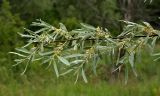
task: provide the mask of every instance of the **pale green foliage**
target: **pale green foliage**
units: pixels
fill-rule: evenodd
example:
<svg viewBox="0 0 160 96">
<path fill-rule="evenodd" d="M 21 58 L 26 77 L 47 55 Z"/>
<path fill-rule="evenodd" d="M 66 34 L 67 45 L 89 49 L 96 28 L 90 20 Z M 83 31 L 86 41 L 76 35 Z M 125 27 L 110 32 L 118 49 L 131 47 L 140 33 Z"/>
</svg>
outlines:
<svg viewBox="0 0 160 96">
<path fill-rule="evenodd" d="M 113 37 L 110 33 L 106 28 L 97 27 L 97 28 L 90 25 L 81 23 L 81 28 L 70 31 L 68 31 L 66 27 L 61 22 L 59 28 L 57 28 L 41 20 L 37 20 L 37 22 L 34 22 L 30 25 L 38 27 L 41 29 L 34 31 L 34 32 L 28 29 L 24 29 L 29 33 L 25 34 L 20 34 L 23 38 L 27 38 L 28 43 L 22 47 L 17 49 L 16 48 L 17 52 L 9 52 L 18 56 L 21 58 L 15 59 L 16 65 L 17 65 L 23 62 L 27 62 L 24 72 L 21 74 L 24 74 L 29 64 L 36 61 L 40 61 L 44 64 L 48 64 L 48 67 L 53 66 L 57 77 L 65 75 L 69 73 L 76 75 L 76 83 L 80 75 L 82 76 L 85 82 L 88 82 L 86 74 L 85 76 L 86 67 L 91 67 L 96 75 L 96 67 L 98 66 L 99 60 L 107 58 L 101 58 L 107 56 L 111 57 L 112 64 L 116 66 L 115 70 L 113 72 L 117 71 L 121 71 L 121 67 L 125 65 L 125 78 L 127 83 L 129 66 L 133 71 L 136 77 L 137 75 L 135 68 L 135 61 L 136 55 L 141 54 L 140 51 L 144 46 L 149 46 L 152 55 L 156 40 L 160 37 L 160 32 L 152 27 L 149 23 L 145 22 L 141 24 L 125 21 L 120 21 L 125 23 L 124 29 L 122 33 L 116 37 Z"/>
</svg>

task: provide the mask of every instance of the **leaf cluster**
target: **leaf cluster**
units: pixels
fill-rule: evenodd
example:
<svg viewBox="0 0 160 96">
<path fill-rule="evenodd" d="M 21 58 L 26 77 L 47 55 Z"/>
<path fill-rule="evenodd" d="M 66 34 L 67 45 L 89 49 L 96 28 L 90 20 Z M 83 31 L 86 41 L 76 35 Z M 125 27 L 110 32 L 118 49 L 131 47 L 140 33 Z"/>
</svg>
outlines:
<svg viewBox="0 0 160 96">
<path fill-rule="evenodd" d="M 127 83 L 129 67 L 133 70 L 134 75 L 137 76 L 135 68 L 135 62 L 138 57 L 141 53 L 141 49 L 147 46 L 152 51 L 150 51 L 152 55 L 160 55 L 159 54 L 154 54 L 154 48 L 157 40 L 160 36 L 160 32 L 152 27 L 149 23 L 145 22 L 139 24 L 127 21 L 120 21 L 125 23 L 123 32 L 114 38 L 107 28 L 95 27 L 90 25 L 81 23 L 81 28 L 69 31 L 61 22 L 59 25 L 59 29 L 41 20 L 37 20 L 37 22 L 33 22 L 30 26 L 38 26 L 39 28 L 38 30 L 34 31 L 27 29 L 24 30 L 28 33 L 24 34 L 19 33 L 21 37 L 26 38 L 28 43 L 20 48 L 16 48 L 16 52 L 9 52 L 20 57 L 14 61 L 18 63 L 13 66 L 15 66 L 24 62 L 27 62 L 25 69 L 22 73 L 23 74 L 25 73 L 29 65 L 30 64 L 36 61 L 40 61 L 42 65 L 43 64 L 48 64 L 47 68 L 53 67 L 57 77 L 65 75 L 69 73 L 76 76 L 76 83 L 81 75 L 86 83 L 88 82 L 86 74 L 86 68 L 90 66 L 93 71 L 96 75 L 96 69 L 98 65 L 100 60 L 106 59 L 106 57 L 110 57 L 110 60 L 115 67 L 114 71 L 112 72 L 121 71 L 122 66 L 126 66 L 125 69 L 125 79 Z"/>
</svg>

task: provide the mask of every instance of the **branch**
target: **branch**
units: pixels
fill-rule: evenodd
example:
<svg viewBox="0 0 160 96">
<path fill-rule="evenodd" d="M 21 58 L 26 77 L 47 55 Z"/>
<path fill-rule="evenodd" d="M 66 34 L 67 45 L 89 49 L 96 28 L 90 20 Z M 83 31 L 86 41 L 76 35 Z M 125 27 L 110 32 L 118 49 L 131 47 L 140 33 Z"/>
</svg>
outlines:
<svg viewBox="0 0 160 96">
<path fill-rule="evenodd" d="M 62 42 L 69 41 L 80 40 L 84 40 L 82 39 L 67 39 L 69 40 L 65 39 L 67 40 L 56 40 L 53 42 Z M 89 38 L 87 39 L 83 39 L 89 41 L 101 40 L 105 40 L 105 38 L 101 38 L 97 39 L 93 38 Z M 124 39 L 128 37 L 126 37 L 110 37 L 110 39 L 121 39 L 119 40 Z M 142 35 L 138 36 L 134 36 L 133 38 L 136 38 L 147 37 L 146 35 Z M 153 35 L 148 36 L 150 37 L 155 37 L 159 35 L 155 34 Z"/>
</svg>

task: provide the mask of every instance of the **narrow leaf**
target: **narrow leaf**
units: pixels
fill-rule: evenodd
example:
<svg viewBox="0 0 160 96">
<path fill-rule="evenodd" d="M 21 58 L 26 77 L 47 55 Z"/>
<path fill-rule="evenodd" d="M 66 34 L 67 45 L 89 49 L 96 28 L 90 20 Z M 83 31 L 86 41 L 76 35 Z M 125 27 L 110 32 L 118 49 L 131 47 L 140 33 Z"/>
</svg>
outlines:
<svg viewBox="0 0 160 96">
<path fill-rule="evenodd" d="M 97 74 L 96 70 L 97 66 L 97 63 L 98 59 L 96 55 L 94 55 L 93 62 L 93 71 L 96 76 Z"/>
<path fill-rule="evenodd" d="M 39 53 L 39 55 L 44 56 L 48 55 L 52 55 L 53 53 L 53 51 L 51 51 L 47 52 Z"/>
<path fill-rule="evenodd" d="M 160 57 L 159 57 L 155 59 L 153 60 L 156 61 L 160 59 Z"/>
<path fill-rule="evenodd" d="M 70 65 L 69 61 L 66 59 L 62 57 L 58 56 L 58 59 L 63 63 L 67 65 Z"/>
<path fill-rule="evenodd" d="M 75 80 L 74 84 L 76 84 L 79 78 L 79 71 L 76 76 L 76 80 Z"/>
<path fill-rule="evenodd" d="M 36 34 L 39 33 L 43 32 L 49 29 L 47 28 L 42 28 L 39 30 L 35 31 Z"/>
<path fill-rule="evenodd" d="M 35 38 L 35 36 L 23 34 L 22 33 L 18 33 L 21 37 L 30 38 Z"/>
<path fill-rule="evenodd" d="M 13 52 L 9 52 L 10 54 L 14 54 L 19 56 L 22 57 L 28 57 L 19 53 Z"/>
<path fill-rule="evenodd" d="M 151 42 L 153 49 L 155 47 L 156 41 L 158 37 L 154 37 L 152 43 Z"/>
<path fill-rule="evenodd" d="M 82 67 L 82 76 L 86 84 L 87 82 L 88 84 L 88 80 L 87 79 L 84 71 Z"/>
<path fill-rule="evenodd" d="M 24 70 L 21 74 L 21 75 L 25 75 L 24 74 L 26 71 L 28 67 L 32 60 L 33 56 L 30 56 L 29 60 L 28 61 Z"/>
<path fill-rule="evenodd" d="M 67 59 L 70 58 L 83 57 L 85 55 L 83 54 L 73 54 L 71 55 L 63 57 Z"/>
<path fill-rule="evenodd" d="M 27 44 L 22 47 L 23 48 L 27 47 L 33 43 L 33 41 L 31 39 Z"/>
<path fill-rule="evenodd" d="M 53 66 L 57 77 L 59 77 L 59 73 L 56 62 L 55 61 L 54 59 L 53 61 Z"/>
<path fill-rule="evenodd" d="M 60 28 L 65 31 L 67 32 L 67 29 L 63 23 L 58 23 L 60 24 Z"/>
<path fill-rule="evenodd" d="M 43 60 L 42 64 L 44 64 L 50 61 L 52 59 L 50 58 L 45 59 L 47 60 Z"/>
<path fill-rule="evenodd" d="M 96 30 L 96 28 L 90 25 L 82 23 L 80 23 L 82 27 L 90 30 Z"/>
<path fill-rule="evenodd" d="M 63 76 L 73 71 L 73 69 L 70 69 L 65 72 L 59 75 Z"/>
<path fill-rule="evenodd" d="M 151 56 L 159 56 L 160 54 L 160 53 L 156 53 Z"/>
<path fill-rule="evenodd" d="M 69 63 L 71 64 L 78 64 L 84 62 L 86 60 L 75 60 L 71 62 Z"/>
<path fill-rule="evenodd" d="M 31 54 L 31 52 L 26 49 L 22 48 L 16 48 L 16 50 L 24 53 Z"/>
<path fill-rule="evenodd" d="M 133 66 L 134 68 L 134 53 L 132 51 L 129 56 L 129 62 L 132 68 Z"/>
</svg>

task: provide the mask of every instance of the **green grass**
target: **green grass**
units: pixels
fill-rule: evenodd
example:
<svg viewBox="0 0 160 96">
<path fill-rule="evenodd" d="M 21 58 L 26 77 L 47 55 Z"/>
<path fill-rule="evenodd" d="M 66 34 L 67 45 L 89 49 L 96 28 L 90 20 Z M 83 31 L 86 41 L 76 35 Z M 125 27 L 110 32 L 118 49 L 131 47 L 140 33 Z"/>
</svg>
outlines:
<svg viewBox="0 0 160 96">
<path fill-rule="evenodd" d="M 0 96 L 160 96 L 160 86 L 159 88 L 160 83 L 156 80 L 142 82 L 137 83 L 133 83 L 125 85 L 120 83 L 109 84 L 106 82 L 102 82 L 104 81 L 95 84 L 91 83 L 87 84 L 81 83 L 80 82 L 75 85 L 71 82 L 69 81 L 65 81 L 55 82 L 51 80 L 46 80 L 42 81 L 29 81 L 31 82 L 25 81 L 24 83 L 20 83 L 16 81 L 13 81 L 7 84 L 0 84 Z"/>
</svg>

